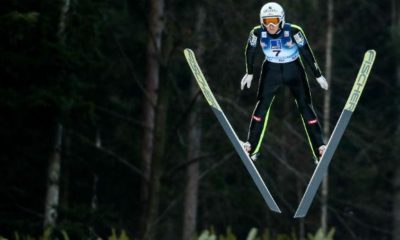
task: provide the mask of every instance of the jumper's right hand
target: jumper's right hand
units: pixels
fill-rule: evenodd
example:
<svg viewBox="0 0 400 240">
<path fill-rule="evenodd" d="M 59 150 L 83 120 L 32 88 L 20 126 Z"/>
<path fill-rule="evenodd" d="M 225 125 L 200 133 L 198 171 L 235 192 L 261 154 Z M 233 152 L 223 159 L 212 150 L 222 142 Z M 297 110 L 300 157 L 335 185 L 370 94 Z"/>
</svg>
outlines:
<svg viewBox="0 0 400 240">
<path fill-rule="evenodd" d="M 241 90 L 243 90 L 245 85 L 247 85 L 247 88 L 250 88 L 253 77 L 253 74 L 248 74 L 246 73 L 242 79 L 241 82 Z"/>
</svg>

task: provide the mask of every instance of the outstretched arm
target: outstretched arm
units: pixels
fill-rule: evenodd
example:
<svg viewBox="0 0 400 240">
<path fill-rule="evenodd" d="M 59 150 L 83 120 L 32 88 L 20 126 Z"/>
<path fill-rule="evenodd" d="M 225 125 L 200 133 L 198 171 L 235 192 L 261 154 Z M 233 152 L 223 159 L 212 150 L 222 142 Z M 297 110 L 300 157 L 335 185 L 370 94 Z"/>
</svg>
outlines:
<svg viewBox="0 0 400 240">
<path fill-rule="evenodd" d="M 242 78 L 241 83 L 241 90 L 243 90 L 245 85 L 248 88 L 250 88 L 253 77 L 253 69 L 255 54 L 256 54 L 257 44 L 259 36 L 260 27 L 255 27 L 250 33 L 250 35 L 247 42 L 245 51 L 246 65 L 246 73 L 244 77 Z"/>
<path fill-rule="evenodd" d="M 300 53 L 302 57 L 305 61 L 306 63 L 311 69 L 315 78 L 319 78 L 322 74 L 320 69 L 315 58 L 311 48 L 303 31 L 299 26 L 295 25 L 292 24 L 293 32 L 293 37 L 299 48 Z"/>
<path fill-rule="evenodd" d="M 306 63 L 311 69 L 313 73 L 314 76 L 322 88 L 326 90 L 328 89 L 328 84 L 326 80 L 322 75 L 321 71 L 315 58 L 311 48 L 303 31 L 300 27 L 296 25 L 292 25 L 293 31 L 293 36 L 294 40 L 298 46 L 302 59 L 304 59 Z"/>
<path fill-rule="evenodd" d="M 253 68 L 255 55 L 256 53 L 257 45 L 259 38 L 260 27 L 255 27 L 250 33 L 246 46 L 245 52 L 246 64 L 246 73 L 250 75 L 254 74 L 253 73 Z"/>
</svg>

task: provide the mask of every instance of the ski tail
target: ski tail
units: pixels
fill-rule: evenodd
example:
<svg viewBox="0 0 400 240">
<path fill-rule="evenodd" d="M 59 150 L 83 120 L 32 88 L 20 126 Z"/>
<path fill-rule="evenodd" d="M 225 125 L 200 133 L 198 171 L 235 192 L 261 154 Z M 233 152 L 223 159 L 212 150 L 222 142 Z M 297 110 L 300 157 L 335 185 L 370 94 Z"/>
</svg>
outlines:
<svg viewBox="0 0 400 240">
<path fill-rule="evenodd" d="M 315 170 L 299 205 L 294 217 L 299 218 L 305 217 L 323 178 L 326 174 L 331 160 L 335 151 L 355 109 L 361 96 L 371 70 L 375 60 L 376 54 L 375 50 L 369 50 L 365 53 L 363 61 L 354 84 L 351 92 L 328 143 L 325 151 Z"/>
<path fill-rule="evenodd" d="M 197 62 L 194 52 L 190 49 L 185 49 L 184 54 L 188 63 L 197 82 L 207 101 L 224 130 L 235 149 L 239 155 L 246 168 L 264 199 L 268 206 L 272 211 L 280 213 L 281 211 L 272 196 L 252 161 L 244 150 L 241 144 L 239 139 L 236 134 L 225 115 L 214 96 Z"/>
</svg>

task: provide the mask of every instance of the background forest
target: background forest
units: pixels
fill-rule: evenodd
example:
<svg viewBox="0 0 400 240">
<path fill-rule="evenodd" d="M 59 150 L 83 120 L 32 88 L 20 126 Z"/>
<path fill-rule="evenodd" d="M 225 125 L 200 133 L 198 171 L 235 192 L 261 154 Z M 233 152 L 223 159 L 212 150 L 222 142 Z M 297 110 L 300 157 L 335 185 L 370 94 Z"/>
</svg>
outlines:
<svg viewBox="0 0 400 240">
<path fill-rule="evenodd" d="M 282 210 L 283 214 L 275 214 L 269 210 L 250 177 L 197 87 L 183 55 L 183 49 L 189 47 L 193 49 L 216 97 L 240 138 L 244 139 L 255 102 L 262 54 L 258 54 L 255 79 L 250 90 L 240 91 L 240 81 L 245 72 L 244 49 L 250 30 L 259 23 L 259 11 L 265 1 L 202 0 L 198 1 L 170 0 L 36 0 L 6 0 L 1 2 L 0 19 L 0 236 L 10 239 L 28 235 L 38 238 L 47 229 L 51 229 L 53 239 L 63 239 L 61 234 L 64 230 L 71 239 L 107 239 L 113 230 L 126 232 L 130 239 L 193 239 L 206 229 L 222 235 L 229 231 L 239 239 L 245 239 L 250 229 L 257 228 L 264 239 L 308 239 L 306 234 L 335 229 L 334 239 L 400 239 L 400 122 L 400 58 L 400 3 L 396 0 L 367 1 L 355 0 L 326 0 L 278 1 L 286 9 L 286 21 L 302 26 L 325 76 L 330 82 L 329 92 L 322 90 L 310 73 L 309 81 L 315 107 L 328 137 L 340 114 L 358 71 L 364 52 L 369 49 L 377 50 L 377 58 L 363 95 L 330 166 L 329 175 L 305 219 L 293 219 L 294 213 L 315 167 L 295 103 L 287 89 L 281 89 L 273 105 L 261 156 L 256 165 Z"/>
</svg>

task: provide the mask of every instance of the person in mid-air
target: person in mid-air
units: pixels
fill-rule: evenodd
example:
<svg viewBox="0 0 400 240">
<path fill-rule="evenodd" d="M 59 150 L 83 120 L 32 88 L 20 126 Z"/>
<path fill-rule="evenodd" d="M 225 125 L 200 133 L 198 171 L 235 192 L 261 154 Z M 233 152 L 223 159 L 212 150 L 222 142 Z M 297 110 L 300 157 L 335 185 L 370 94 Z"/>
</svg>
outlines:
<svg viewBox="0 0 400 240">
<path fill-rule="evenodd" d="M 303 31 L 299 26 L 285 22 L 285 14 L 282 6 L 274 2 L 269 2 L 262 7 L 260 13 L 260 19 L 261 25 L 254 27 L 250 33 L 245 51 L 246 59 L 246 73 L 241 81 L 241 91 L 246 86 L 250 88 L 253 77 L 253 71 L 254 57 L 259 43 L 265 55 L 261 73 L 256 105 L 251 120 L 247 140 L 243 145 L 244 149 L 248 152 L 252 160 L 256 160 L 259 155 L 262 140 L 267 126 L 269 111 L 275 95 L 278 89 L 284 85 L 289 88 L 295 100 L 305 127 L 307 136 L 311 147 L 314 158 L 317 162 L 322 155 L 326 148 L 323 139 L 320 124 L 313 107 L 307 78 L 303 63 L 310 67 L 314 76 L 321 87 L 326 90 L 328 89 L 328 84 L 321 71 L 316 61 L 306 37 Z"/>
</svg>

